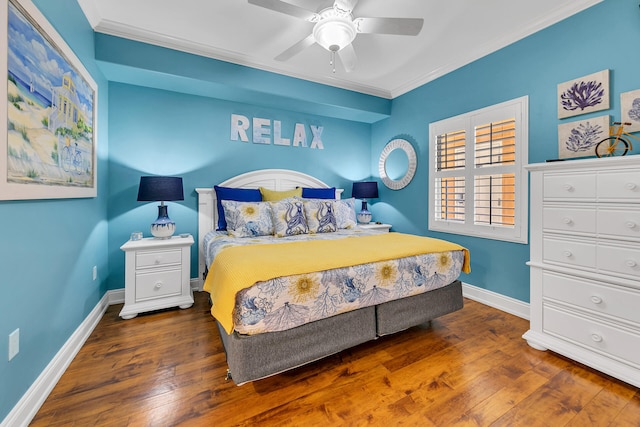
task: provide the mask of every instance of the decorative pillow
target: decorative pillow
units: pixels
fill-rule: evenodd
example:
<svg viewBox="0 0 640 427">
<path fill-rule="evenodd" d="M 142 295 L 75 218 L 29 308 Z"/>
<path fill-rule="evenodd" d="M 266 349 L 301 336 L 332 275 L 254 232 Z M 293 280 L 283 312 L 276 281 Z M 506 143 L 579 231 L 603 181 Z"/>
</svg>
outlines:
<svg viewBox="0 0 640 427">
<path fill-rule="evenodd" d="M 243 202 L 223 200 L 222 205 L 224 209 L 227 225 L 227 231 L 230 236 L 235 237 L 254 237 L 259 236 L 272 235 L 274 231 L 270 204 L 266 202 Z"/>
<path fill-rule="evenodd" d="M 308 199 L 335 199 L 335 195 L 336 189 L 335 187 L 327 188 L 310 188 L 302 187 L 302 197 Z"/>
<path fill-rule="evenodd" d="M 333 200 L 323 199 L 303 199 L 306 217 L 310 233 L 320 233 L 335 232 L 337 229 L 337 225 L 335 213 L 336 208 Z"/>
<path fill-rule="evenodd" d="M 309 231 L 305 215 L 304 202 L 300 199 L 292 198 L 276 202 L 269 202 L 272 210 L 272 216 L 275 232 L 275 236 L 282 237 L 300 234 L 308 234 Z"/>
<path fill-rule="evenodd" d="M 214 186 L 214 189 L 216 193 L 217 200 L 218 222 L 218 230 L 226 230 L 227 225 L 223 208 L 221 204 L 222 200 L 243 201 L 259 202 L 263 200 L 260 191 L 257 189 L 249 189 Z"/>
<path fill-rule="evenodd" d="M 292 190 L 282 191 L 269 190 L 263 187 L 258 187 L 263 201 L 279 201 L 287 198 L 296 197 L 302 197 L 302 188 L 299 187 Z"/>
<path fill-rule="evenodd" d="M 338 229 L 348 229 L 355 228 L 357 225 L 355 209 L 355 198 L 350 198 L 348 199 L 343 199 L 334 201 L 336 208 L 335 213 L 337 224 Z"/>
</svg>

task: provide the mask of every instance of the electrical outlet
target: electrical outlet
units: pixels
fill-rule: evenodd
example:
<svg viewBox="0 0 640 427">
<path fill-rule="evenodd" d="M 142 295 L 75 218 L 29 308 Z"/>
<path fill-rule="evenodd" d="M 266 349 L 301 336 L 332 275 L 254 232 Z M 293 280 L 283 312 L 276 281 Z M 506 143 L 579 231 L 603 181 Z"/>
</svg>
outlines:
<svg viewBox="0 0 640 427">
<path fill-rule="evenodd" d="M 97 278 L 97 266 L 93 266 L 92 273 L 92 275 L 94 282 Z"/>
<path fill-rule="evenodd" d="M 8 358 L 9 361 L 13 359 L 19 352 L 19 328 L 15 330 L 9 335 Z"/>
</svg>

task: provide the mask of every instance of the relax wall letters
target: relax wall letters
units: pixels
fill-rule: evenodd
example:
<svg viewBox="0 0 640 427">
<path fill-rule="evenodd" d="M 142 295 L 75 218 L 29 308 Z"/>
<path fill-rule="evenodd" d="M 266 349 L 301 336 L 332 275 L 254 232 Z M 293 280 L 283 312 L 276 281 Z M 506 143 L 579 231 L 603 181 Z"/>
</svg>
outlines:
<svg viewBox="0 0 640 427">
<path fill-rule="evenodd" d="M 269 144 L 298 147 L 308 147 L 314 149 L 324 149 L 323 143 L 321 138 L 323 130 L 323 126 L 317 126 L 309 125 L 313 137 L 309 147 L 307 143 L 307 133 L 305 125 L 301 123 L 296 123 L 291 138 L 283 138 L 282 127 L 281 121 L 255 117 L 251 120 L 245 116 L 236 114 L 231 114 L 230 139 L 233 141 L 238 141 L 249 142 L 248 131 L 251 126 L 252 130 L 252 142 L 255 144 Z"/>
</svg>

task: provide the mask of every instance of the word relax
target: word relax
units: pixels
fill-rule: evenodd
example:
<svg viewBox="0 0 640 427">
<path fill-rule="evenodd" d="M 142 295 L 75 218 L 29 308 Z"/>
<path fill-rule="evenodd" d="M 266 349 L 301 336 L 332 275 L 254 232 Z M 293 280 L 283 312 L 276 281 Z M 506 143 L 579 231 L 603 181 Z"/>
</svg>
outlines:
<svg viewBox="0 0 640 427">
<path fill-rule="evenodd" d="M 241 115 L 231 114 L 231 128 L 230 137 L 232 141 L 238 141 L 249 142 L 247 131 L 252 124 L 253 135 L 252 142 L 256 144 L 269 144 L 299 147 L 307 147 L 307 135 L 305 125 L 301 123 L 296 123 L 294 129 L 292 138 L 282 138 L 282 126 L 280 121 L 254 117 L 251 122 L 247 117 Z M 310 125 L 312 137 L 310 148 L 314 149 L 324 149 L 323 143 L 321 137 L 323 131 L 323 127 Z"/>
</svg>

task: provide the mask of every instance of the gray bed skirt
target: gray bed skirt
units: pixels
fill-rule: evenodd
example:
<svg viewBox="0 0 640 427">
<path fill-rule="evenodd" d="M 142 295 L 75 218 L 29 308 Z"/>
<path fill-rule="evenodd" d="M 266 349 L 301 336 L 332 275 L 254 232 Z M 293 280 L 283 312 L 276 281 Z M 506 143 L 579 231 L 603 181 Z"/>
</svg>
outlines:
<svg viewBox="0 0 640 427">
<path fill-rule="evenodd" d="M 392 334 L 429 321 L 443 315 L 463 308 L 463 302 L 461 282 L 457 280 L 447 286 L 418 295 L 344 313 L 284 331 L 247 336 L 234 333 L 230 335 L 218 324 L 226 355 L 230 375 L 234 382 L 238 385 L 270 376 L 306 364 L 384 335 Z"/>
</svg>

